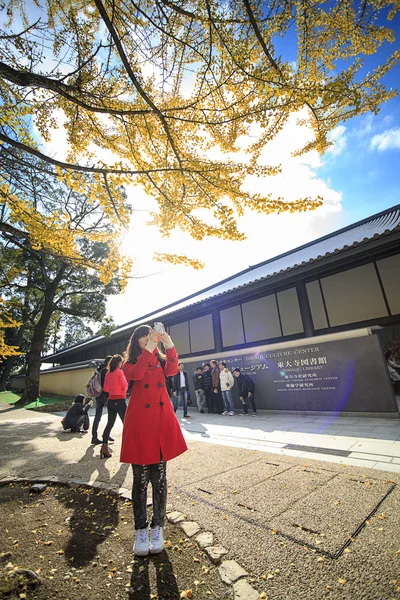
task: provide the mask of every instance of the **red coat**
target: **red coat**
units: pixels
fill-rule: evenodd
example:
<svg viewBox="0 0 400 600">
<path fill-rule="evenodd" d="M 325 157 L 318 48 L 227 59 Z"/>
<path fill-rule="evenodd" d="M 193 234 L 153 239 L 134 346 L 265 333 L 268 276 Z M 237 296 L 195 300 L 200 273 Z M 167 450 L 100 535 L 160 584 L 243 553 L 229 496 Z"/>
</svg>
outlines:
<svg viewBox="0 0 400 600">
<path fill-rule="evenodd" d="M 178 358 L 175 348 L 166 349 L 166 362 L 163 369 L 156 355 L 157 350 L 152 353 L 144 349 L 142 353 L 135 364 L 125 363 L 123 367 L 123 371 L 128 381 L 134 380 L 130 399 L 124 420 L 120 460 L 125 463 L 136 464 L 155 464 L 160 462 L 160 454 L 166 462 L 186 451 L 187 447 L 178 421 L 175 414 L 166 388 L 165 377 L 175 375 L 178 371 Z"/>
<path fill-rule="evenodd" d="M 104 391 L 109 393 L 108 398 L 109 400 L 118 399 L 125 399 L 127 389 L 128 385 L 126 378 L 122 370 L 118 366 L 114 371 L 106 373 L 104 383 Z"/>
</svg>

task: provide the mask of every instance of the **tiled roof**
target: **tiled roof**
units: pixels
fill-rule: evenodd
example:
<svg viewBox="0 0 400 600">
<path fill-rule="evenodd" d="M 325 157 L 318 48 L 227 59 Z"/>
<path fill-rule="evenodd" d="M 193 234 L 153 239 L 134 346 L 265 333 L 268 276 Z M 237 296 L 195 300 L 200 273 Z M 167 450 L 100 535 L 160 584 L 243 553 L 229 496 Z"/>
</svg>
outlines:
<svg viewBox="0 0 400 600">
<path fill-rule="evenodd" d="M 152 313 L 120 326 L 113 332 L 112 337 L 126 330 L 131 330 L 142 323 L 151 322 L 159 318 L 182 310 L 188 307 L 261 281 L 267 280 L 276 276 L 319 261 L 330 256 L 341 253 L 371 241 L 400 231 L 400 204 L 392 208 L 375 215 L 295 249 L 251 267 L 219 283 L 213 285 L 171 305 L 167 306 L 156 312 Z M 102 335 L 76 345 L 76 349 L 89 343 L 102 340 Z M 71 350 L 71 348 L 56 354 L 58 356 Z"/>
</svg>

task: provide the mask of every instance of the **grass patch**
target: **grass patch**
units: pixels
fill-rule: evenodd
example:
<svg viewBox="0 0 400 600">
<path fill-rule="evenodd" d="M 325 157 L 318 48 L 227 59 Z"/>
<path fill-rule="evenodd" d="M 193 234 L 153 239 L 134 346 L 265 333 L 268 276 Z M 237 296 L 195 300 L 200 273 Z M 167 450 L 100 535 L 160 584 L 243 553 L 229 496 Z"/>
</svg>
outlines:
<svg viewBox="0 0 400 600">
<path fill-rule="evenodd" d="M 73 397 L 45 395 L 42 395 L 34 402 L 25 405 L 24 408 L 27 409 L 39 410 L 41 412 L 54 412 L 66 410 L 70 407 L 73 401 Z M 8 391 L 0 392 L 0 402 L 10 404 L 14 404 L 21 396 L 21 394 Z"/>
</svg>

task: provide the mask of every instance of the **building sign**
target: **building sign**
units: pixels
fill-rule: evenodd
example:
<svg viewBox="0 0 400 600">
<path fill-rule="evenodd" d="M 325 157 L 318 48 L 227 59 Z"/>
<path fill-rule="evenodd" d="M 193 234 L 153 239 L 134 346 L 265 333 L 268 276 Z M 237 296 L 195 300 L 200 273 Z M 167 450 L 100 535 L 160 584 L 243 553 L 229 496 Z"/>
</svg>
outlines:
<svg viewBox="0 0 400 600">
<path fill-rule="evenodd" d="M 366 336 L 307 346 L 292 347 L 242 356 L 243 371 L 253 379 L 256 387 L 256 401 L 259 408 L 283 410 L 354 411 L 371 411 L 396 412 L 394 395 L 377 336 Z"/>
<path fill-rule="evenodd" d="M 259 409 L 280 410 L 312 411 L 380 412 L 397 413 L 397 405 L 378 337 L 372 335 L 310 345 L 293 347 L 257 353 L 249 353 L 245 351 L 241 355 L 224 357 L 214 356 L 209 357 L 226 362 L 228 368 L 232 371 L 237 367 L 254 380 L 256 405 Z M 210 361 L 187 359 L 184 369 L 188 372 L 193 401 L 195 405 L 195 398 L 192 380 L 194 369 L 199 365 Z M 241 409 L 237 382 L 233 389 L 233 397 L 236 409 Z"/>
</svg>

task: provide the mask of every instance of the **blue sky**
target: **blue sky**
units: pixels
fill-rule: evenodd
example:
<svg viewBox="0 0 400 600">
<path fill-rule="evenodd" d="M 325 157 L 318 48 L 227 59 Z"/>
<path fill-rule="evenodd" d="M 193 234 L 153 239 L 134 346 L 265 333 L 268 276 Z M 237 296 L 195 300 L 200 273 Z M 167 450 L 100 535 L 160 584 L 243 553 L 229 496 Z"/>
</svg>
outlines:
<svg viewBox="0 0 400 600">
<path fill-rule="evenodd" d="M 331 184 L 333 188 L 340 191 L 342 195 L 341 205 L 342 209 L 338 223 L 344 226 L 400 203 L 400 98 L 396 97 L 383 105 L 379 114 L 375 116 L 370 113 L 350 120 L 342 124 L 345 129 L 341 135 L 342 151 L 325 155 L 322 165 L 316 169 L 318 176 Z M 358 75 L 363 76 L 385 62 L 393 51 L 400 48 L 400 14 L 389 23 L 383 16 L 376 24 L 389 26 L 395 33 L 396 40 L 393 44 L 385 43 L 375 55 L 363 57 L 365 62 Z M 288 35 L 282 42 L 278 42 L 277 48 L 283 53 L 283 59 L 296 61 L 296 42 L 293 35 Z M 381 80 L 386 88 L 398 89 L 400 85 L 400 63 Z M 338 69 L 344 64 L 339 61 Z"/>
</svg>

